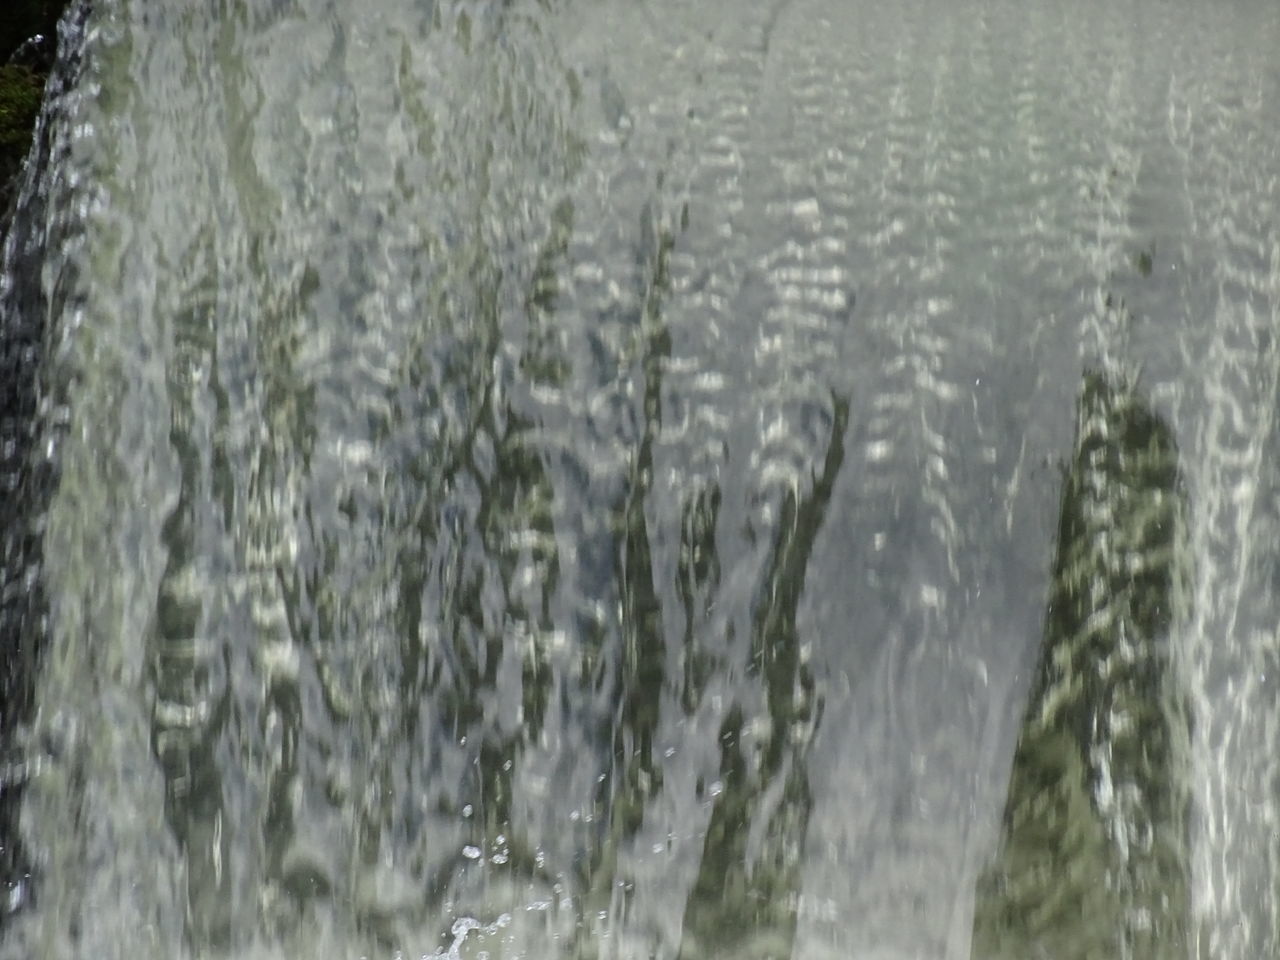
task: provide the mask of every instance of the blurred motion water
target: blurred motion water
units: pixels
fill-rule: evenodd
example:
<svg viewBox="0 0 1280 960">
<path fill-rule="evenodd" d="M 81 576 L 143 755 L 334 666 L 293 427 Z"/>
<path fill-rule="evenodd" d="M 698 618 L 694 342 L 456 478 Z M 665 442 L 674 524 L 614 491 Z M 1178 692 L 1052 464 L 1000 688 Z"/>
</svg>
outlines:
<svg viewBox="0 0 1280 960">
<path fill-rule="evenodd" d="M 0 673 L 0 958 L 376 958 L 1233 960 L 1280 956 L 1280 460 L 1280 8 L 1260 0 L 1031 0 L 375 0 L 93 0 L 70 10 L 0 272 Z"/>
</svg>

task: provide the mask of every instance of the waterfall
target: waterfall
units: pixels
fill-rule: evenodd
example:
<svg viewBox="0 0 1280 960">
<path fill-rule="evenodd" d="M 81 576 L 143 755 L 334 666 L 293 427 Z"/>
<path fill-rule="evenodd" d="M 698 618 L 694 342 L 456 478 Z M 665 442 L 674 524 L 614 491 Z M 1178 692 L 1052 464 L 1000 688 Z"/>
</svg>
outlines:
<svg viewBox="0 0 1280 960">
<path fill-rule="evenodd" d="M 0 958 L 581 958 L 585 960 L 1114 960 L 1254 960 L 1280 951 L 1280 470 L 1276 465 L 1280 345 L 1280 14 L 1265 2 L 1014 0 L 709 0 L 81 0 L 67 11 L 0 264 Z"/>
</svg>

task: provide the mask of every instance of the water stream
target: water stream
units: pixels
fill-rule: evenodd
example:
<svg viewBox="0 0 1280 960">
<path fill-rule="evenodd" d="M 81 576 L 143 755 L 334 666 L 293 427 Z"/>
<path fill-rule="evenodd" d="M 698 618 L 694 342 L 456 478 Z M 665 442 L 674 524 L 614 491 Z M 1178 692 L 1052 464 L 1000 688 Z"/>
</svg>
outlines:
<svg viewBox="0 0 1280 960">
<path fill-rule="evenodd" d="M 584 960 L 1256 960 L 1280 952 L 1280 9 L 1259 0 L 957 0 L 94 0 L 69 10 L 0 272 L 0 880 L 0 958 L 580 958 Z"/>
</svg>

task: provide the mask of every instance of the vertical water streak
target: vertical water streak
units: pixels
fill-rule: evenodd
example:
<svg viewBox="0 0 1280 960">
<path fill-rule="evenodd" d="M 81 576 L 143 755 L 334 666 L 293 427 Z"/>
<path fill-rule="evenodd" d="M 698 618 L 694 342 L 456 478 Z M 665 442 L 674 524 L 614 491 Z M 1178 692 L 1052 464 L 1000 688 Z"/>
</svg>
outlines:
<svg viewBox="0 0 1280 960">
<path fill-rule="evenodd" d="M 153 294 L 145 278 L 129 275 L 132 261 L 150 262 L 154 247 L 122 207 L 142 164 L 126 122 L 110 108 L 130 96 L 120 68 L 124 25 L 118 11 L 107 10 L 89 21 L 79 92 L 71 101 L 56 173 L 45 185 L 66 231 L 56 252 L 47 254 L 40 276 L 48 311 L 43 393 L 53 428 L 46 437 L 50 453 L 57 449 L 59 481 L 43 519 L 44 585 L 51 602 L 38 677 L 40 708 L 30 728 L 36 763 L 23 803 L 22 830 L 42 892 L 38 908 L 5 943 L 19 955 L 73 955 L 94 949 L 110 957 L 179 949 L 183 916 L 179 857 L 163 826 L 163 785 L 149 755 L 147 660 L 139 640 L 149 628 L 148 602 L 160 579 L 160 521 L 173 505 L 176 465 L 165 448 L 164 330 L 149 344 L 120 334 L 133 317 L 149 313 Z M 140 834 L 154 838 L 149 850 L 136 841 Z"/>
<path fill-rule="evenodd" d="M 1199 452 L 1187 475 L 1193 503 L 1192 545 L 1196 556 L 1195 617 L 1184 634 L 1194 680 L 1196 796 L 1195 915 L 1201 924 L 1200 957 L 1239 958 L 1270 955 L 1280 948 L 1280 911 L 1275 898 L 1280 867 L 1276 745 L 1280 740 L 1280 702 L 1275 689 L 1277 658 L 1275 552 L 1271 545 L 1275 520 L 1273 451 L 1280 397 L 1280 187 L 1276 174 L 1280 151 L 1272 120 L 1280 80 L 1257 59 L 1277 35 L 1275 21 L 1258 34 L 1258 46 L 1223 31 L 1213 31 L 1217 62 L 1212 72 L 1198 56 L 1169 70 L 1164 134 L 1174 161 L 1177 200 L 1188 226 L 1173 253 L 1180 267 L 1177 291 L 1189 319 L 1178 340 L 1179 355 L 1191 375 L 1183 427 Z M 1240 149 L 1247 145 L 1251 161 L 1242 163 Z"/>
<path fill-rule="evenodd" d="M 812 651 L 797 622 L 808 566 L 843 459 L 849 408 L 846 400 L 836 399 L 827 456 L 809 491 L 802 495 L 790 490 L 784 496 L 761 603 L 754 613 L 749 673 L 764 689 L 763 730 L 745 722 L 740 708 L 731 709 L 720 731 L 722 766 L 698 873 L 685 912 L 680 957 L 690 959 L 725 956 L 780 960 L 793 955 L 800 904 L 803 859 L 813 802 L 808 769 L 809 750 L 823 712 L 810 663 Z"/>
<path fill-rule="evenodd" d="M 72 126 L 79 104 L 87 3 L 71 4 L 59 28 L 58 60 L 47 83 L 31 149 L 21 173 L 13 209 L 0 218 L 4 244 L 0 257 L 0 661 L 0 765 L 0 880 L 3 884 L 0 931 L 4 931 L 11 916 L 32 904 L 31 864 L 21 837 L 18 822 L 23 785 L 40 748 L 27 756 L 20 732 L 37 711 L 37 674 L 47 636 L 47 600 L 41 584 L 43 522 L 56 481 L 58 440 L 67 427 L 61 384 L 50 383 L 42 367 L 53 335 L 49 320 L 75 301 L 70 267 L 65 282 L 53 283 L 42 265 L 64 245 L 74 247 L 82 226 L 75 205 L 66 201 L 84 193 L 85 186 L 61 166 L 79 139 L 92 134 Z"/>
</svg>

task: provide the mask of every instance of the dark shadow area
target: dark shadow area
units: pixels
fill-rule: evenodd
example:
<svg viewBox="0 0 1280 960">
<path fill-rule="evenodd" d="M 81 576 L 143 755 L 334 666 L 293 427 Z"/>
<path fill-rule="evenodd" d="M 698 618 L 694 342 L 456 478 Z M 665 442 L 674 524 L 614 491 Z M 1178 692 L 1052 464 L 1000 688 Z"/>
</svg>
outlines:
<svg viewBox="0 0 1280 960">
<path fill-rule="evenodd" d="M 66 0 L 8 0 L 0 14 L 0 57 L 7 62 L 25 44 L 34 37 L 41 34 L 50 36 L 54 33 L 58 20 L 68 5 Z"/>
</svg>

